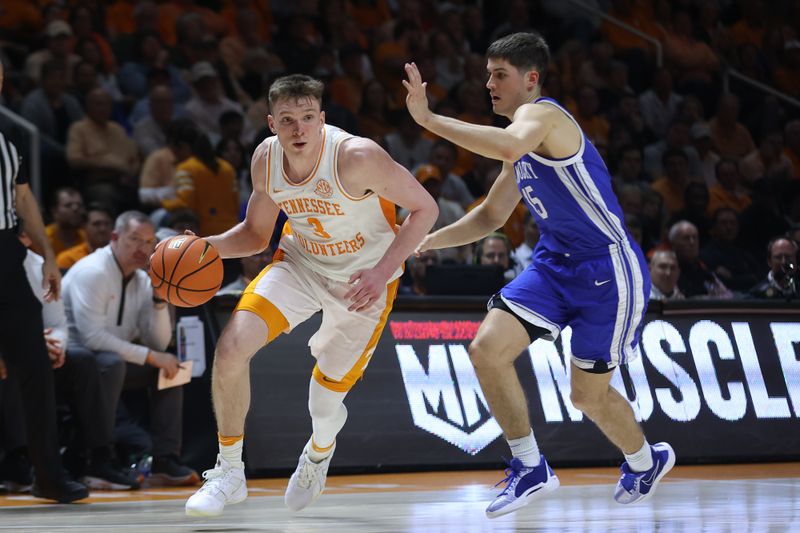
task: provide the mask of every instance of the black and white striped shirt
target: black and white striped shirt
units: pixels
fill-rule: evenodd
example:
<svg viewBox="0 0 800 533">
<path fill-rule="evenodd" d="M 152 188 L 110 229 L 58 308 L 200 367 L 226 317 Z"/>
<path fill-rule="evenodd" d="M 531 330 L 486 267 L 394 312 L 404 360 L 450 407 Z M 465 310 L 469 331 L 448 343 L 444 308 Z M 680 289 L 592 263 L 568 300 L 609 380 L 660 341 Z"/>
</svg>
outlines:
<svg viewBox="0 0 800 533">
<path fill-rule="evenodd" d="M 20 158 L 17 150 L 14 144 L 10 141 L 0 132 L 0 230 L 6 230 L 14 228 L 17 224 L 17 216 L 15 208 L 15 184 L 21 184 L 27 181 L 19 176 Z"/>
</svg>

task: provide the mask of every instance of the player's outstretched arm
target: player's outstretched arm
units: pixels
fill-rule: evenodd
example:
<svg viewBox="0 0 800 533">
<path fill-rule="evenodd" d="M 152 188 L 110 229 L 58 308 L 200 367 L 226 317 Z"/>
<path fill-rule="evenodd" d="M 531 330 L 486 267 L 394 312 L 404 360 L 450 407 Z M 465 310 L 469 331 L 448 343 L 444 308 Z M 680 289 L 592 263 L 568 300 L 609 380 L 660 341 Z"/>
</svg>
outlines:
<svg viewBox="0 0 800 533">
<path fill-rule="evenodd" d="M 258 146 L 251 160 L 251 178 L 253 190 L 248 203 L 245 219 L 229 230 L 219 235 L 207 237 L 206 240 L 214 246 L 222 258 L 231 258 L 246 257 L 262 251 L 267 247 L 280 209 L 269 196 L 266 189 L 266 163 L 265 158 L 269 148 L 269 141 L 264 141 Z"/>
<path fill-rule="evenodd" d="M 425 92 L 426 86 L 415 64 L 411 63 L 404 66 L 409 79 L 402 81 L 408 92 L 406 99 L 407 108 L 416 122 L 431 132 L 452 142 L 470 151 L 488 158 L 509 162 L 515 162 L 523 155 L 536 149 L 545 139 L 553 126 L 552 111 L 542 106 L 522 105 L 515 113 L 512 124 L 505 129 L 496 127 L 473 124 L 433 113 L 429 108 Z"/>
<path fill-rule="evenodd" d="M 416 253 L 431 249 L 439 249 L 465 245 L 476 241 L 486 236 L 504 225 L 520 200 L 520 195 L 516 185 L 513 167 L 512 163 L 504 162 L 502 170 L 492 186 L 484 202 L 472 210 L 456 222 L 428 235 L 417 248 Z"/>
</svg>

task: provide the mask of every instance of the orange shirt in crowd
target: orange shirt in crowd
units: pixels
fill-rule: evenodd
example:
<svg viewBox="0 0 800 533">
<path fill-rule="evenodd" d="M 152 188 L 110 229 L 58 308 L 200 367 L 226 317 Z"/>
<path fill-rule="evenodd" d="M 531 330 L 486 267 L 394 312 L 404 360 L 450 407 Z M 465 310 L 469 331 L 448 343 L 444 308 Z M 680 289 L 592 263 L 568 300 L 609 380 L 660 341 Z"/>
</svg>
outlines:
<svg viewBox="0 0 800 533">
<path fill-rule="evenodd" d="M 67 249 L 57 255 L 56 259 L 57 265 L 60 269 L 64 270 L 68 269 L 78 261 L 92 252 L 87 241 Z"/>
<path fill-rule="evenodd" d="M 709 121 L 709 126 L 711 130 L 711 137 L 716 153 L 725 158 L 741 159 L 756 148 L 755 144 L 749 132 L 741 123 L 737 123 L 733 129 L 722 127 L 715 117 Z"/>
<path fill-rule="evenodd" d="M 57 255 L 69 248 L 66 244 L 62 241 L 58 235 L 56 223 L 53 223 L 46 226 L 46 235 L 51 244 L 55 255 Z M 83 229 L 77 230 L 78 243 L 86 243 L 86 236 Z M 69 247 L 74 246 L 71 242 Z"/>
<path fill-rule="evenodd" d="M 164 200 L 162 205 L 169 210 L 188 208 L 198 216 L 200 235 L 214 235 L 226 231 L 238 223 L 239 201 L 239 194 L 235 171 L 227 161 L 217 158 L 218 168 L 216 174 L 196 157 L 191 157 L 177 166 L 175 181 L 177 198 Z"/>
<path fill-rule="evenodd" d="M 724 207 L 734 209 L 738 214 L 745 210 L 752 202 L 749 196 L 743 194 L 732 192 L 725 188 L 718 183 L 709 188 L 709 202 L 706 214 L 710 217 L 719 209 Z"/>
<path fill-rule="evenodd" d="M 272 16 L 269 0 L 252 1 L 247 8 L 254 12 L 258 18 L 258 34 L 262 41 L 267 42 L 271 42 L 270 26 L 272 23 Z M 219 16 L 226 21 L 228 35 L 235 35 L 237 32 L 237 27 L 236 20 L 238 8 L 235 1 L 231 1 L 220 11 Z"/>
<path fill-rule="evenodd" d="M 106 22 L 106 26 L 112 36 L 133 34 L 136 30 L 136 22 L 134 14 L 135 8 L 135 3 L 130 0 L 119 0 L 105 8 Z"/>
<path fill-rule="evenodd" d="M 686 188 L 686 184 L 680 185 L 670 180 L 665 177 L 661 177 L 652 183 L 652 189 L 661 195 L 665 206 L 670 216 L 684 208 L 684 193 Z"/>
<path fill-rule="evenodd" d="M 377 0 L 369 5 L 356 5 L 351 2 L 347 2 L 347 11 L 357 24 L 360 29 L 372 30 L 381 26 L 391 19 L 391 14 L 389 9 L 385 0 Z"/>
<path fill-rule="evenodd" d="M 0 10 L 0 28 L 15 31 L 21 34 L 34 34 L 41 30 L 43 23 L 41 13 L 35 3 L 28 0 L 3 0 Z"/>
<path fill-rule="evenodd" d="M 731 27 L 731 33 L 737 45 L 751 44 L 761 49 L 763 40 L 764 28 L 751 26 L 744 18 Z"/>
</svg>

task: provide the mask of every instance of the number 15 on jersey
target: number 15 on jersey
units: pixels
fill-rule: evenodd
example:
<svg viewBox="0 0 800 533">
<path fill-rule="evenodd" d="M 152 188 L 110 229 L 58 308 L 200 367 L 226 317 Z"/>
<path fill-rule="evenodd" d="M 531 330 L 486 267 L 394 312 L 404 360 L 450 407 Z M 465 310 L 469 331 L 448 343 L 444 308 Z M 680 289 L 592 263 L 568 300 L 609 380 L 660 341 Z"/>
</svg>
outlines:
<svg viewBox="0 0 800 533">
<path fill-rule="evenodd" d="M 528 203 L 539 216 L 543 219 L 548 218 L 548 213 L 540 199 L 533 195 L 533 186 L 525 186 L 522 190 L 523 195 Z"/>
</svg>

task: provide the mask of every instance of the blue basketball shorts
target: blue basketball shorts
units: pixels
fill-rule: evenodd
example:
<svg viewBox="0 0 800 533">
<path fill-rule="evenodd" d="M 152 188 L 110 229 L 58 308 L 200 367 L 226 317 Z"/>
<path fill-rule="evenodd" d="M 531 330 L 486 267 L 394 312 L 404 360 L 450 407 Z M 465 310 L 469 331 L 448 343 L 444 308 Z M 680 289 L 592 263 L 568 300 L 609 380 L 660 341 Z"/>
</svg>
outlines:
<svg viewBox="0 0 800 533">
<path fill-rule="evenodd" d="M 549 332 L 544 339 L 555 340 L 563 328 L 571 326 L 571 361 L 580 368 L 591 371 L 603 371 L 625 363 L 635 357 L 635 348 L 639 341 L 650 290 L 650 278 L 645 258 L 638 246 L 627 243 L 610 244 L 607 249 L 583 254 L 565 254 L 537 248 L 530 266 L 499 292 L 503 302 L 520 318 Z"/>
</svg>

